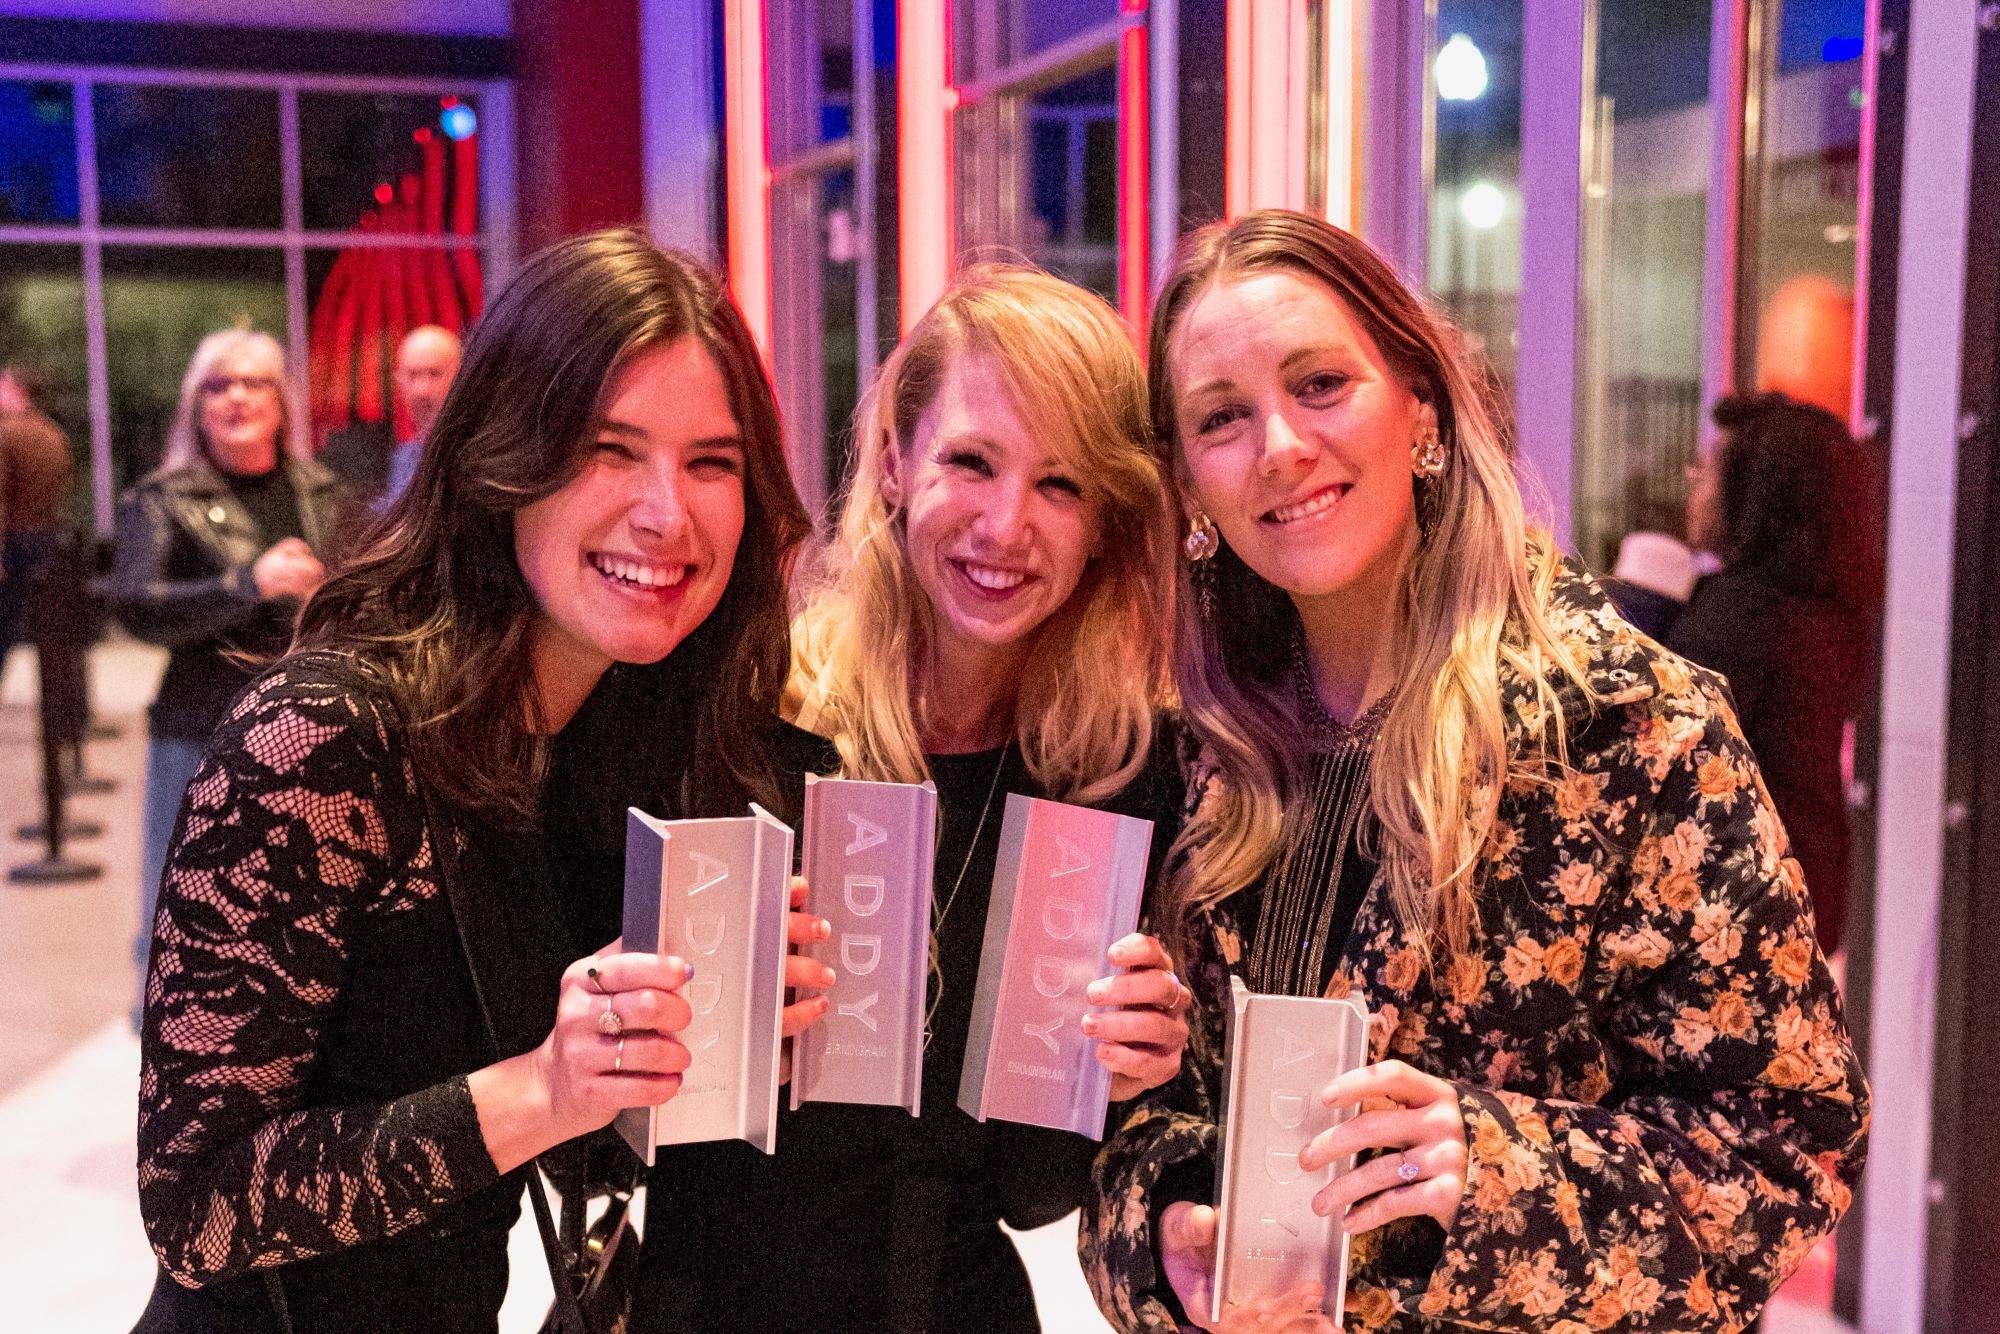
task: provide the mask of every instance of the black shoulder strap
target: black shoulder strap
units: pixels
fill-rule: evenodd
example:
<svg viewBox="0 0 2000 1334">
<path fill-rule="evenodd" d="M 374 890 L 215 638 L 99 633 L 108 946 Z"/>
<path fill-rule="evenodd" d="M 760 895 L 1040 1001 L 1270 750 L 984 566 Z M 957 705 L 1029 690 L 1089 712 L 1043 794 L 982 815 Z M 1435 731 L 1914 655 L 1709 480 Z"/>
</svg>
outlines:
<svg viewBox="0 0 2000 1334">
<path fill-rule="evenodd" d="M 487 1036 L 497 1058 L 501 1049 L 485 988 L 466 935 L 465 914 L 459 901 L 464 891 L 458 872 L 456 826 L 438 818 L 433 802 L 420 790 L 427 832 L 431 840 L 434 865 L 449 904 Z M 529 1162 L 527 1192 L 541 1238 L 555 1294 L 555 1312 L 551 1323 L 567 1334 L 589 1334 L 589 1328 L 579 1305 L 556 1230 L 539 1161 Z"/>
</svg>

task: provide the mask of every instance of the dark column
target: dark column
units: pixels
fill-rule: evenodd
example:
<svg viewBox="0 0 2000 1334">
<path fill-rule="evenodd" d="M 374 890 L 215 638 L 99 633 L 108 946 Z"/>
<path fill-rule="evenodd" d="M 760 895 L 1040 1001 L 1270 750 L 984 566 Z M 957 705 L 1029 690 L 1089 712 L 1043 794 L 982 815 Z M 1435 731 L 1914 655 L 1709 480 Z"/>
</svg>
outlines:
<svg viewBox="0 0 2000 1334">
<path fill-rule="evenodd" d="M 524 255 L 558 238 L 600 227 L 639 222 L 644 211 L 641 154 L 638 0 L 512 0 L 518 178 L 516 208 L 520 249 Z"/>
</svg>

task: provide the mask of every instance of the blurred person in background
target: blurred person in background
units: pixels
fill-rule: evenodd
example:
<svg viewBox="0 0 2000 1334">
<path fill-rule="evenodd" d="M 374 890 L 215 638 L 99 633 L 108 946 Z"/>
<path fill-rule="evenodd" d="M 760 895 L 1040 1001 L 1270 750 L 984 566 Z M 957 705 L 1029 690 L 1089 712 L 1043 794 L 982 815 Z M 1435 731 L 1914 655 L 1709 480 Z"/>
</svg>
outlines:
<svg viewBox="0 0 2000 1334">
<path fill-rule="evenodd" d="M 74 476 L 68 439 L 54 421 L 35 406 L 35 375 L 25 367 L 10 365 L 0 368 L 0 535 L 0 647 L 0 671 L 13 644 L 27 634 L 27 608 L 34 583 L 56 542 L 63 507 Z"/>
<path fill-rule="evenodd" d="M 462 344 L 458 335 L 438 325 L 422 325 L 406 334 L 398 345 L 392 372 L 396 393 L 408 410 L 412 428 L 410 438 L 390 445 L 386 433 L 361 430 L 349 432 L 330 442 L 320 460 L 345 482 L 357 503 L 377 511 L 385 509 L 407 488 L 416 471 L 422 449 L 462 360 Z"/>
<path fill-rule="evenodd" d="M 286 649 L 298 608 L 326 576 L 319 555 L 341 503 L 339 483 L 327 469 L 300 454 L 301 437 L 288 417 L 283 350 L 271 336 L 235 328 L 211 334 L 198 345 L 185 375 L 160 467 L 131 488 L 121 502 L 110 596 L 114 613 L 131 632 L 170 650 L 151 713 L 141 857 L 142 915 L 134 953 L 142 969 L 149 951 L 152 919 L 167 847 L 183 795 L 211 733 L 262 660 Z"/>
<path fill-rule="evenodd" d="M 1857 716 L 1871 676 L 1873 622 L 1881 597 L 1880 496 L 1875 463 L 1833 413 L 1776 393 L 1725 396 L 1711 412 L 1721 440 L 1696 473 L 1687 508 L 1692 545 L 1719 558 L 1723 568 L 1697 583 L 1689 602 L 1663 638 L 1668 647 L 1726 676 L 1740 720 L 1799 861 L 1814 908 L 1816 935 L 1828 955 L 1842 945 L 1850 871 L 1844 756 L 1847 726 Z"/>
</svg>

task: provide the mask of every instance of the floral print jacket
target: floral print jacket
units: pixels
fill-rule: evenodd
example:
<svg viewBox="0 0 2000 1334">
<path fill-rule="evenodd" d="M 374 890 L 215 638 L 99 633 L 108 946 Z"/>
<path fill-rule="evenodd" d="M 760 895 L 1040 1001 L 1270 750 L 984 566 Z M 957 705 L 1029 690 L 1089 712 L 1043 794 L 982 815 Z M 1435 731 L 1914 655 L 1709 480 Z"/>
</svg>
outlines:
<svg viewBox="0 0 2000 1334">
<path fill-rule="evenodd" d="M 1362 907 L 1328 993 L 1363 997 L 1373 1018 L 1370 1060 L 1398 1058 L 1457 1085 L 1469 1154 L 1464 1200 L 1449 1234 L 1430 1219 L 1403 1219 L 1354 1240 L 1346 1309 L 1349 1330 L 1740 1331 L 1847 1207 L 1864 1158 L 1869 1096 L 1825 962 L 1815 943 L 1802 879 L 1719 677 L 1680 660 L 1623 622 L 1589 578 L 1566 566 L 1552 590 L 1551 616 L 1600 698 L 1595 708 L 1572 686 L 1558 692 L 1569 730 L 1568 770 L 1509 787 L 1485 859 L 1480 938 L 1474 952 L 1422 968 L 1377 879 Z M 1197 918 L 1187 973 L 1199 1011 L 1181 1077 L 1145 1099 L 1100 1154 L 1081 1239 L 1084 1270 L 1107 1317 L 1122 1330 L 1173 1331 L 1152 1226 L 1173 1196 L 1209 1198 L 1228 976 L 1255 926 L 1252 890 Z M 1529 683 L 1502 672 L 1510 742 L 1517 749 L 1546 724 Z M 1190 800 L 1217 779 L 1197 758 Z"/>
</svg>

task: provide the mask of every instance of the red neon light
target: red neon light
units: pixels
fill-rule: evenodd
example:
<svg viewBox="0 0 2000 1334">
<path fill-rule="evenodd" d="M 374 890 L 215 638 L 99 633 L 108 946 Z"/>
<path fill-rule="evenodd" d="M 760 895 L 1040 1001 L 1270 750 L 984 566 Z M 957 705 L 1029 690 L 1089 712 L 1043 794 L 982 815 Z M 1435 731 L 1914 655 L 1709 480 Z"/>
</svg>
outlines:
<svg viewBox="0 0 2000 1334">
<path fill-rule="evenodd" d="M 1250 206 L 1251 152 L 1251 12 L 1253 0 L 1227 0 L 1225 46 L 1225 214 L 1232 218 L 1249 210 Z"/>
<path fill-rule="evenodd" d="M 952 192 L 951 115 L 958 96 L 951 84 L 949 7 L 941 0 L 897 0 L 897 116 L 900 328 L 905 335 L 948 287 L 953 266 L 955 222 Z"/>
<path fill-rule="evenodd" d="M 724 6 L 727 262 L 731 291 L 747 325 L 768 364 L 771 356 L 771 332 L 773 319 L 769 157 L 766 88 L 767 40 L 763 0 L 727 0 Z"/>
<path fill-rule="evenodd" d="M 1118 184 L 1118 303 L 1120 311 L 1144 347 L 1150 265 L 1148 199 L 1149 172 L 1148 33 L 1143 23 L 1134 23 L 1121 34 L 1118 74 L 1118 123 L 1119 127 Z M 1143 12 L 1144 0 L 1124 0 L 1127 12 Z"/>
</svg>

